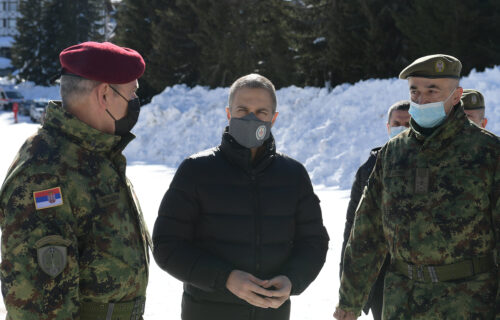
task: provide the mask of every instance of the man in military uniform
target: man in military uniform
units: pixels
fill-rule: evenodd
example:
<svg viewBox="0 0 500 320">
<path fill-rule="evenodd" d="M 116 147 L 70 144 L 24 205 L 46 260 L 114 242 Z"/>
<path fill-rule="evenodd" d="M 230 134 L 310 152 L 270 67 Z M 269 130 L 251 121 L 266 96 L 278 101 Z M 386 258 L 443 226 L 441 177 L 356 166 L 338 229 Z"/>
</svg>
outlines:
<svg viewBox="0 0 500 320">
<path fill-rule="evenodd" d="M 391 254 L 391 265 L 385 277 L 383 319 L 492 319 L 499 314 L 495 311 L 498 280 L 494 257 L 497 250 L 500 219 L 500 161 L 500 138 L 469 122 L 460 103 L 462 89 L 459 85 L 461 62 L 449 55 L 430 55 L 416 60 L 401 72 L 400 79 L 408 79 L 410 95 L 410 128 L 389 141 L 381 150 L 356 214 L 353 230 L 346 247 L 343 272 L 339 294 L 340 302 L 333 316 L 339 319 L 354 319 L 359 316 L 370 289 L 378 274 L 387 253 Z"/>
<path fill-rule="evenodd" d="M 485 129 L 488 120 L 485 116 L 485 104 L 483 95 L 479 91 L 472 89 L 464 89 L 461 99 L 462 104 L 464 111 L 469 119 L 477 125 Z"/>
<path fill-rule="evenodd" d="M 2 292 L 9 320 L 58 319 L 102 320 L 107 319 L 142 319 L 148 275 L 148 235 L 138 203 L 130 183 L 125 176 L 126 161 L 121 152 L 134 136 L 129 132 L 138 119 L 140 105 L 136 94 L 137 80 L 144 72 L 145 64 L 140 54 L 133 50 L 108 43 L 87 42 L 64 49 L 59 56 L 62 67 L 61 86 L 62 102 L 49 101 L 44 126 L 24 143 L 9 170 L 0 192 L 0 223 L 2 232 L 1 251 L 2 256 L 1 271 Z"/>
<path fill-rule="evenodd" d="M 340 276 L 342 275 L 343 265 L 343 259 L 346 245 L 353 225 L 356 208 L 357 208 L 370 174 L 375 166 L 376 159 L 381 147 L 378 147 L 371 150 L 369 158 L 357 171 L 352 188 L 346 216 L 346 220 L 344 234 L 344 241 L 342 245 L 340 269 Z M 409 127 L 410 115 L 408 112 L 409 108 L 409 101 L 404 100 L 395 103 L 388 109 L 387 130 L 390 139 L 394 137 L 405 130 Z M 383 292 L 383 285 L 386 271 L 390 261 L 389 254 L 380 272 L 376 281 L 370 291 L 369 297 L 363 309 L 366 314 L 371 310 L 373 318 L 376 320 L 381 319 L 382 312 Z"/>
</svg>

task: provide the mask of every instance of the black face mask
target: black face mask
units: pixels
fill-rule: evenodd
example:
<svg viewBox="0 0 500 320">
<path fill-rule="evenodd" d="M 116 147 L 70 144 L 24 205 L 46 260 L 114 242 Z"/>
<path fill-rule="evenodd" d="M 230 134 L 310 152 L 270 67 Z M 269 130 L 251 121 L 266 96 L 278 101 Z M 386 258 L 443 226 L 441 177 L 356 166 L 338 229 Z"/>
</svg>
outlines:
<svg viewBox="0 0 500 320">
<path fill-rule="evenodd" d="M 115 135 L 123 136 L 130 132 L 133 127 L 134 127 L 138 120 L 141 104 L 140 106 L 140 101 L 138 97 L 130 100 L 128 100 L 114 88 L 110 86 L 112 90 L 113 90 L 125 100 L 128 102 L 127 110 L 127 114 L 122 118 L 118 120 L 110 113 L 108 109 L 106 109 L 107 112 L 115 122 Z"/>
</svg>

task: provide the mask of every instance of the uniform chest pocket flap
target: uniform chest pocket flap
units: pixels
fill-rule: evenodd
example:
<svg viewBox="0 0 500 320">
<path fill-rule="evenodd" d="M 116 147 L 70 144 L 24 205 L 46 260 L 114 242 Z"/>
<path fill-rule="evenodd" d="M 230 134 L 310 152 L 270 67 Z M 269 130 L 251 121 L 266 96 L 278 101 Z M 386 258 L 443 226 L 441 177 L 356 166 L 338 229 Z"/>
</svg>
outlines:
<svg viewBox="0 0 500 320">
<path fill-rule="evenodd" d="M 390 169 L 386 177 L 390 178 L 397 177 L 410 177 L 412 174 L 413 170 L 409 169 Z"/>
<path fill-rule="evenodd" d="M 119 203 L 120 195 L 117 191 L 117 193 L 108 194 L 103 196 L 98 196 L 97 199 L 97 204 L 98 202 L 99 207 L 103 208 L 117 203 L 118 201 Z"/>
</svg>

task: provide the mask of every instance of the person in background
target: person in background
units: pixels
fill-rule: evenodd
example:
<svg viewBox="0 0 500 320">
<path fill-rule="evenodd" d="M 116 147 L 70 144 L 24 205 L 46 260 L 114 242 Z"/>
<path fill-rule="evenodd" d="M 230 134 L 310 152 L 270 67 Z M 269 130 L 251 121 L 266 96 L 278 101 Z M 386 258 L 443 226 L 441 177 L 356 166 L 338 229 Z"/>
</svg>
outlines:
<svg viewBox="0 0 500 320">
<path fill-rule="evenodd" d="M 485 128 L 487 124 L 488 120 L 485 116 L 485 104 L 483 95 L 479 91 L 472 89 L 464 89 L 461 99 L 462 104 L 464 111 L 469 119 L 470 120 L 480 127 Z"/>
<path fill-rule="evenodd" d="M 344 256 L 345 249 L 352 227 L 354 221 L 355 213 L 367 182 L 375 164 L 378 152 L 382 147 L 378 147 L 371 150 L 369 158 L 357 171 L 353 185 L 351 189 L 351 194 L 346 216 L 346 220 L 344 234 L 344 240 L 342 246 L 340 268 L 340 277 L 342 276 Z M 405 100 L 394 103 L 388 110 L 387 129 L 389 140 L 408 128 L 410 120 L 410 115 L 408 112 L 410 106 L 409 101 Z M 368 300 L 364 306 L 363 310 L 367 315 L 370 309 L 375 320 L 381 320 L 383 296 L 383 287 L 385 275 L 391 257 L 388 255 L 375 283 L 371 288 Z"/>
<path fill-rule="evenodd" d="M 18 118 L 19 106 L 17 102 L 14 102 L 12 106 L 12 110 L 14 115 L 14 122 L 17 123 L 18 123 Z"/>
</svg>

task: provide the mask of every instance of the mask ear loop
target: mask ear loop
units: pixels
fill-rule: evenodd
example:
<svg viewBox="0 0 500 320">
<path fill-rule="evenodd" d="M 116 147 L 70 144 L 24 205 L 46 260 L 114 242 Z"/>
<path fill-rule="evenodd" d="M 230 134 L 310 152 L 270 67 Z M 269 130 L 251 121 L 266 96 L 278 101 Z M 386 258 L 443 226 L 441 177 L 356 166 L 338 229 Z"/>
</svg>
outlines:
<svg viewBox="0 0 500 320">
<path fill-rule="evenodd" d="M 109 115 L 114 121 L 117 121 L 115 117 L 111 114 L 107 108 L 105 109 L 106 111 Z"/>
</svg>

